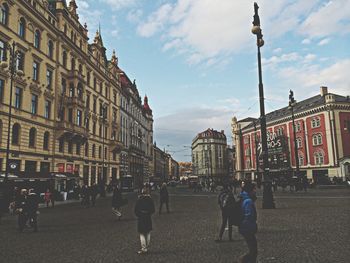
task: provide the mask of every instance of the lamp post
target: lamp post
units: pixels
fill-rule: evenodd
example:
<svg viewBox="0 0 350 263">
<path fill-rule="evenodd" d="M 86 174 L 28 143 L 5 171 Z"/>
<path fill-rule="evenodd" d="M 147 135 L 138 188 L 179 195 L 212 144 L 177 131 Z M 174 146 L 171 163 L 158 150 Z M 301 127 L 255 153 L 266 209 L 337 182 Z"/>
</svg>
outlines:
<svg viewBox="0 0 350 263">
<path fill-rule="evenodd" d="M 255 178 L 257 182 L 257 186 L 260 190 L 261 186 L 261 180 L 259 172 L 259 162 L 258 145 L 258 141 L 257 130 L 257 126 L 256 128 L 257 121 L 255 121 L 253 122 L 254 128 L 254 137 L 255 149 L 255 153 L 256 171 L 256 178 Z"/>
<path fill-rule="evenodd" d="M 105 105 L 103 105 L 102 108 L 101 116 L 100 116 L 102 119 L 102 156 L 102 179 L 99 183 L 102 191 L 102 197 L 105 197 L 104 188 L 105 180 L 104 182 L 105 176 L 104 172 L 105 164 L 104 166 L 105 156 L 105 135 L 106 131 L 105 122 L 107 115 L 107 106 Z"/>
<path fill-rule="evenodd" d="M 264 104 L 264 95 L 262 79 L 261 56 L 260 49 L 264 44 L 264 42 L 261 28 L 260 27 L 260 19 L 258 13 L 258 7 L 257 3 L 254 3 L 254 11 L 255 11 L 253 19 L 253 24 L 252 33 L 257 36 L 257 50 L 258 64 L 259 86 L 260 115 L 261 139 L 262 143 L 263 171 L 263 181 L 264 186 L 263 193 L 263 208 L 268 209 L 275 208 L 272 190 L 272 186 L 271 181 L 269 177 L 268 150 L 267 144 L 266 127 L 266 120 Z"/>
<path fill-rule="evenodd" d="M 294 98 L 294 94 L 292 90 L 290 90 L 289 99 L 289 108 L 291 109 L 292 117 L 293 132 L 294 142 L 294 152 L 296 167 L 295 175 L 298 179 L 298 183 L 302 182 L 301 181 L 299 170 L 299 166 L 298 151 L 296 135 L 295 121 L 294 112 L 294 107 L 296 104 L 296 102 Z"/>
</svg>

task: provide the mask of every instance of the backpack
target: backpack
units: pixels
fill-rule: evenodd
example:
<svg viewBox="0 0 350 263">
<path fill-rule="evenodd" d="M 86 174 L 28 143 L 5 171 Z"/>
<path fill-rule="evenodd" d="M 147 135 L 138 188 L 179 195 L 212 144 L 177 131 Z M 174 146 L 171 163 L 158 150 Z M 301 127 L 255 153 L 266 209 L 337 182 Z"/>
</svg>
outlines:
<svg viewBox="0 0 350 263">
<path fill-rule="evenodd" d="M 242 205 L 243 200 L 240 198 L 239 200 L 235 201 L 233 207 L 231 211 L 230 218 L 230 224 L 232 225 L 239 226 L 242 224 L 244 216 L 243 212 Z"/>
</svg>

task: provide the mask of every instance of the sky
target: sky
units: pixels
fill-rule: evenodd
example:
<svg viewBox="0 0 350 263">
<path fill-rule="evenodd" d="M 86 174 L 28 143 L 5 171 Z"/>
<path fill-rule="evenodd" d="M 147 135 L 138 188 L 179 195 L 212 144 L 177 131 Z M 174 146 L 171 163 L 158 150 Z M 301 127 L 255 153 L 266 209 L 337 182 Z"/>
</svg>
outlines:
<svg viewBox="0 0 350 263">
<path fill-rule="evenodd" d="M 89 36 L 92 41 L 96 31 L 100 26 L 104 44 L 107 49 L 107 56 L 109 60 L 114 49 L 119 59 L 119 65 L 132 80 L 136 78 L 136 83 L 141 96 L 147 95 L 153 112 L 154 124 L 154 140 L 158 147 L 168 152 L 178 161 L 191 161 L 190 145 L 197 134 L 209 128 L 225 132 L 228 144 L 232 146 L 231 117 L 236 116 L 238 120 L 247 117 L 259 117 L 258 81 L 256 36 L 251 33 L 254 12 L 253 1 L 247 0 L 76 0 L 80 22 L 88 24 Z M 258 4 L 262 31 L 265 44 L 261 49 L 262 59 L 262 75 L 264 87 L 265 109 L 267 113 L 288 105 L 289 89 L 293 90 L 297 102 L 320 93 L 320 86 L 327 86 L 330 93 L 350 96 L 350 0 L 259 0 Z"/>
</svg>

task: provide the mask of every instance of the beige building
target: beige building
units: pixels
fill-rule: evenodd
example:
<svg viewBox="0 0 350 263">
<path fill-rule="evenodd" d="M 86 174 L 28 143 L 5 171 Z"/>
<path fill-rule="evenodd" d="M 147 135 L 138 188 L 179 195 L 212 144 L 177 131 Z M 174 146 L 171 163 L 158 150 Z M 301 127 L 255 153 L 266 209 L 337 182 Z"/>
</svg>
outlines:
<svg viewBox="0 0 350 263">
<path fill-rule="evenodd" d="M 43 0 L 18 1 L 10 0 L 0 0 L 0 158 L 1 170 L 5 171 L 6 142 L 7 138 L 11 80 L 9 67 L 10 56 L 6 45 L 15 42 L 15 49 L 18 54 L 16 62 L 16 74 L 13 80 L 11 133 L 10 138 L 10 156 L 11 172 L 23 171 L 28 172 L 66 172 L 78 175 L 88 184 L 102 181 L 106 183 L 113 179 L 117 179 L 122 174 L 138 173 L 139 177 L 149 172 L 149 163 L 152 162 L 153 128 L 153 117 L 146 98 L 143 106 L 135 84 L 129 84 L 126 74 L 118 66 L 118 59 L 114 53 L 108 61 L 100 32 L 97 31 L 92 43 L 89 43 L 87 25 L 80 25 L 76 2 L 71 0 L 67 6 L 64 0 L 47 1 Z M 138 151 L 138 161 L 132 162 L 132 146 Z M 133 168 L 136 163 L 141 166 L 137 169 Z"/>
<path fill-rule="evenodd" d="M 201 181 L 205 179 L 211 179 L 219 181 L 224 177 L 228 176 L 227 161 L 227 144 L 226 137 L 223 131 L 219 132 L 210 128 L 205 131 L 200 133 L 193 139 L 192 144 L 192 152 L 193 174 L 194 175 L 199 177 Z"/>
</svg>

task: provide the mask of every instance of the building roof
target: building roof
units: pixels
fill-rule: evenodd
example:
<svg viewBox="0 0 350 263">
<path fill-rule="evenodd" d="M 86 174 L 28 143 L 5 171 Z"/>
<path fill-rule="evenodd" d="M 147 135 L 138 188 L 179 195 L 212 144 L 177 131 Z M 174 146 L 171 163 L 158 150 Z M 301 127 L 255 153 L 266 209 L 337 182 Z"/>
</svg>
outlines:
<svg viewBox="0 0 350 263">
<path fill-rule="evenodd" d="M 215 138 L 226 139 L 226 137 L 224 133 L 224 131 L 219 132 L 219 131 L 212 129 L 208 128 L 208 129 L 202 132 L 197 135 L 197 138 Z"/>
<path fill-rule="evenodd" d="M 326 104 L 325 97 L 327 96 L 317 95 L 315 96 L 314 96 L 299 102 L 297 102 L 293 108 L 294 110 L 294 114 L 295 114 L 321 106 Z M 280 119 L 291 116 L 291 110 L 289 106 L 286 106 L 286 107 L 276 110 L 266 114 L 266 123 L 272 122 L 277 120 Z M 343 96 L 335 94 L 329 93 L 325 94 L 328 95 L 332 95 L 334 98 L 334 103 L 350 102 L 350 100 L 349 96 Z M 260 125 L 260 119 L 258 119 L 250 118 L 251 119 L 252 119 L 250 124 L 243 128 L 249 128 L 247 129 L 254 127 L 254 123 L 255 121 L 255 125 Z M 246 122 L 248 118 L 238 121 L 243 123 L 245 119 Z"/>
</svg>

